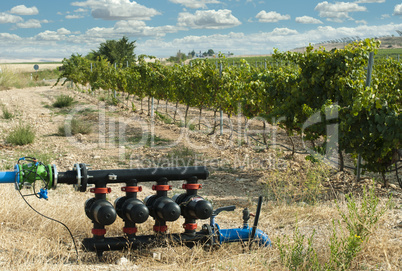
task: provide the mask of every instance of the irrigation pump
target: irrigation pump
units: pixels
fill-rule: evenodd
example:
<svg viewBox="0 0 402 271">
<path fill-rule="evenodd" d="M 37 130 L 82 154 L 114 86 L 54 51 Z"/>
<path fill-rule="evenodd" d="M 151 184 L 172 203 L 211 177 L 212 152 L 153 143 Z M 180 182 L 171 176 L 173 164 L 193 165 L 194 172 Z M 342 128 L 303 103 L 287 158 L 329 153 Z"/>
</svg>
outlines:
<svg viewBox="0 0 402 271">
<path fill-rule="evenodd" d="M 185 167 L 92 170 L 82 163 L 75 164 L 72 170 L 64 172 L 58 172 L 55 165 L 45 165 L 34 158 L 24 157 L 19 160 L 13 171 L 0 172 L 0 183 L 15 183 L 16 189 L 19 190 L 26 185 L 32 187 L 37 198 L 48 199 L 47 190 L 56 188 L 58 184 L 73 185 L 76 191 L 85 192 L 89 185 L 93 186 L 88 190 L 95 195 L 84 203 L 85 214 L 93 222 L 92 237 L 83 239 L 82 245 L 85 250 L 96 252 L 100 258 L 104 251 L 131 249 L 136 249 L 158 245 L 175 244 L 180 244 L 192 247 L 197 244 L 202 245 L 206 250 L 217 249 L 222 243 L 236 242 L 249 243 L 250 249 L 253 243 L 262 246 L 270 246 L 271 242 L 267 234 L 257 228 L 262 204 L 262 197 L 259 198 L 253 226 L 249 226 L 251 214 L 247 208 L 243 210 L 243 227 L 236 228 L 222 229 L 216 221 L 216 217 L 223 211 L 234 211 L 236 206 L 226 206 L 214 210 L 211 203 L 198 195 L 198 191 L 203 187 L 198 181 L 207 179 L 209 173 L 206 167 Z M 124 221 L 122 236 L 114 237 L 106 236 L 106 226 L 113 224 L 118 217 Z M 143 223 L 152 217 L 155 222 L 153 227 L 154 235 L 137 235 L 137 224 Z M 121 191 L 126 194 L 115 200 L 114 205 L 108 201 L 106 195 L 112 191 L 108 185 L 122 183 Z M 168 228 L 167 222 L 179 220 L 180 216 L 184 218 L 183 233 L 167 233 Z M 139 183 L 151 182 L 155 194 L 146 197 L 143 202 L 137 198 L 137 194 L 143 191 Z M 170 182 L 183 181 L 182 188 L 185 192 L 169 198 L 168 193 L 172 188 Z M 209 219 L 209 223 L 202 225 L 199 232 L 197 224 L 198 219 Z M 39 181 L 42 185 L 38 193 L 36 186 Z"/>
</svg>

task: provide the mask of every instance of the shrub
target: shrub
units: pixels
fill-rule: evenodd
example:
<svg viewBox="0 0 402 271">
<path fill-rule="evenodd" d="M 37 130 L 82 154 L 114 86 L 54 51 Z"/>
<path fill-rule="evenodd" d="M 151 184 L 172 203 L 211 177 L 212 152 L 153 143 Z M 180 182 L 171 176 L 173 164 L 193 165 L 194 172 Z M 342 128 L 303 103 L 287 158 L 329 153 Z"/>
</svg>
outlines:
<svg viewBox="0 0 402 271">
<path fill-rule="evenodd" d="M 10 132 L 10 133 L 6 139 L 7 142 L 16 145 L 25 145 L 29 144 L 33 142 L 35 138 L 35 133 L 30 125 L 26 125 L 20 124 L 14 130 Z"/>
<path fill-rule="evenodd" d="M 88 134 L 92 132 L 92 125 L 86 121 L 85 121 L 78 119 L 73 118 L 67 125 L 63 125 L 59 127 L 59 131 L 58 131 L 60 135 L 67 136 L 71 133 L 71 135 L 80 134 Z M 65 129 L 67 128 L 68 130 Z"/>
<path fill-rule="evenodd" d="M 53 104 L 54 107 L 60 108 L 67 107 L 72 105 L 74 101 L 74 98 L 70 96 L 66 95 L 61 95 L 57 97 L 55 102 Z"/>
</svg>

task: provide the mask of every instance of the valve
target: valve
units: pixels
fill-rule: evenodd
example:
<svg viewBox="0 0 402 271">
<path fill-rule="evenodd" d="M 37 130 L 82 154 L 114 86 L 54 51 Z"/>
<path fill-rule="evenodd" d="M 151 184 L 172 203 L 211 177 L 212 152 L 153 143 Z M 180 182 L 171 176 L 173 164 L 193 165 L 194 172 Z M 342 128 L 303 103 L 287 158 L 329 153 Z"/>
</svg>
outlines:
<svg viewBox="0 0 402 271">
<path fill-rule="evenodd" d="M 85 203 L 85 212 L 88 218 L 97 223 L 100 225 L 111 225 L 116 219 L 116 211 L 111 203 L 103 199 L 89 198 Z"/>
<path fill-rule="evenodd" d="M 125 196 L 117 199 L 116 199 L 114 204 L 115 206 L 116 211 L 119 217 L 120 217 L 125 221 L 129 221 L 135 223 L 142 223 L 146 221 L 148 219 L 149 215 L 149 211 L 147 207 L 145 206 L 143 202 L 135 198 L 129 198 Z"/>
<path fill-rule="evenodd" d="M 210 218 L 213 212 L 213 208 L 211 203 L 203 198 L 197 195 L 180 194 L 173 197 L 173 200 L 181 207 L 181 211 L 184 218 L 191 219 L 206 219 Z"/>
<path fill-rule="evenodd" d="M 159 197 L 156 195 L 151 195 L 153 196 L 148 196 L 144 201 L 150 212 L 150 214 L 153 218 L 162 220 L 163 221 L 173 221 L 177 220 L 180 216 L 181 215 L 181 211 L 180 206 L 171 199 L 167 197 L 161 196 L 163 197 Z"/>
<path fill-rule="evenodd" d="M 36 158 L 27 157 L 23 157 L 18 160 L 18 164 L 15 166 L 16 176 L 14 181 L 16 185 L 16 189 L 19 190 L 25 185 L 33 185 L 37 181 L 41 181 L 44 183 L 45 189 L 52 188 L 56 186 L 57 178 L 57 171 L 55 165 L 45 165 L 37 160 Z M 20 163 L 24 161 L 26 163 Z"/>
</svg>

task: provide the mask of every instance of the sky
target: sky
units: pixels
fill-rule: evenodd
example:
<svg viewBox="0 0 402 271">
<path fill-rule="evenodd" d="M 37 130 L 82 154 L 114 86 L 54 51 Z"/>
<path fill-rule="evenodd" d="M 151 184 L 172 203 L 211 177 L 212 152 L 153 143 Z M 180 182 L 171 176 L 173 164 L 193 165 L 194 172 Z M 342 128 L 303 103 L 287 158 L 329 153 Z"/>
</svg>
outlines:
<svg viewBox="0 0 402 271">
<path fill-rule="evenodd" d="M 289 0 L 168 0 L 161 1 L 151 0 L 77 0 L 73 1 L 57 0 L 11 0 L 0 2 L 0 62 L 61 60 L 77 53 L 85 55 L 92 50 L 97 50 L 101 42 L 113 39 L 121 39 L 124 35 L 136 44 L 135 53 L 151 55 L 161 58 L 176 55 L 179 50 L 186 54 L 192 51 L 205 52 L 212 48 L 215 52 L 230 53 L 241 55 L 271 54 L 274 48 L 283 51 L 329 40 L 351 37 L 376 37 L 392 35 L 399 36 L 396 30 L 402 31 L 402 0 L 315 1 Z"/>
</svg>

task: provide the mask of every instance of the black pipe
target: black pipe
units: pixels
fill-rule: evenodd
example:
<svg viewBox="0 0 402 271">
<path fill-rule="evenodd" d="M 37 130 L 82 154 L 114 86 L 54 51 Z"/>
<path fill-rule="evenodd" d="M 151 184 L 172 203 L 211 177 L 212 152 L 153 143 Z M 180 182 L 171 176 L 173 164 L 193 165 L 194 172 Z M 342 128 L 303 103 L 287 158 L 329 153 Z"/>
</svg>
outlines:
<svg viewBox="0 0 402 271">
<path fill-rule="evenodd" d="M 186 180 L 192 177 L 196 177 L 199 179 L 207 179 L 209 173 L 206 167 L 202 166 L 194 166 L 192 167 L 182 167 L 160 168 L 151 168 L 129 169 L 92 170 L 87 170 L 88 184 L 95 184 L 99 182 L 112 183 L 123 183 L 128 182 L 133 179 L 135 179 L 139 182 L 154 182 L 160 180 L 161 178 L 165 178 L 169 181 Z M 77 170 L 72 170 L 64 172 L 58 172 L 58 183 L 71 184 L 77 184 Z"/>
<path fill-rule="evenodd" d="M 82 244 L 83 248 L 87 251 L 97 252 L 101 254 L 104 251 L 122 250 L 127 248 L 134 249 L 138 249 L 149 245 L 156 244 L 159 246 L 165 244 L 177 244 L 200 243 L 206 243 L 208 239 L 213 237 L 203 232 L 198 232 L 194 235 L 179 234 L 157 235 L 147 235 L 137 236 L 132 238 L 122 237 L 106 237 L 102 239 L 91 238 L 87 238 L 83 239 Z"/>
</svg>

